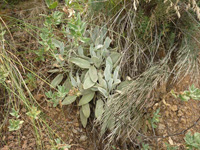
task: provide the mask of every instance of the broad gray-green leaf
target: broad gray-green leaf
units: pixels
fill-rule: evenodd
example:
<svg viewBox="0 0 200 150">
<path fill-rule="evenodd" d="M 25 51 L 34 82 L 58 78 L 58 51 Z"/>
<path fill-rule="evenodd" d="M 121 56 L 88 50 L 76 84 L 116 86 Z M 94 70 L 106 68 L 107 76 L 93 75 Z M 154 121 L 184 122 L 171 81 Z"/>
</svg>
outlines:
<svg viewBox="0 0 200 150">
<path fill-rule="evenodd" d="M 63 56 L 64 52 L 64 43 L 53 38 L 52 37 L 52 42 L 54 45 L 56 47 L 60 49 L 60 54 L 62 54 Z"/>
<path fill-rule="evenodd" d="M 68 105 L 72 103 L 76 100 L 77 96 L 73 95 L 74 96 L 68 96 L 63 100 L 62 105 Z"/>
<path fill-rule="evenodd" d="M 117 66 L 114 71 L 113 78 L 115 83 L 116 80 L 117 81 L 120 67 L 118 66 Z"/>
<path fill-rule="evenodd" d="M 104 103 L 100 98 L 99 101 L 98 99 L 96 103 L 95 114 L 96 119 L 97 118 L 101 118 L 102 115 L 104 111 Z"/>
<path fill-rule="evenodd" d="M 51 84 L 54 88 L 58 85 L 60 84 L 63 79 L 63 74 L 59 74 L 52 80 Z"/>
<path fill-rule="evenodd" d="M 96 92 L 97 90 L 98 92 L 98 87 L 100 86 L 94 86 L 90 88 L 91 90 Z"/>
<path fill-rule="evenodd" d="M 78 73 L 77 71 L 76 75 L 78 87 L 82 86 L 81 85 L 81 83 L 80 78 Z"/>
<path fill-rule="evenodd" d="M 108 37 L 105 39 L 104 46 L 106 49 L 109 47 L 112 40 Z"/>
<path fill-rule="evenodd" d="M 91 88 L 89 89 L 85 89 L 87 90 L 82 89 L 81 94 L 82 92 L 82 95 L 90 94 L 92 92 Z"/>
<path fill-rule="evenodd" d="M 89 94 L 83 95 L 79 102 L 78 106 L 81 106 L 90 102 L 93 98 L 95 94 L 94 90 L 93 92 L 92 90 Z"/>
<path fill-rule="evenodd" d="M 92 56 L 96 56 L 96 54 L 94 50 L 93 44 L 91 44 L 90 47 L 90 55 Z"/>
<path fill-rule="evenodd" d="M 92 56 L 91 60 L 98 69 L 100 67 L 102 62 L 101 58 L 95 57 L 97 56 Z"/>
<path fill-rule="evenodd" d="M 90 76 L 87 76 L 83 84 L 83 88 L 86 89 L 90 88 L 95 85 L 95 81 L 94 83 L 90 78 Z"/>
<path fill-rule="evenodd" d="M 89 74 L 90 78 L 93 82 L 97 82 L 98 78 L 97 69 L 93 66 L 92 65 L 89 69 Z"/>
<path fill-rule="evenodd" d="M 78 53 L 80 56 L 84 56 L 83 48 L 80 46 L 78 48 Z"/>
<path fill-rule="evenodd" d="M 71 71 L 69 75 L 70 77 L 71 83 L 73 87 L 77 87 L 78 85 L 78 84 L 74 78 L 73 77 Z"/>
<path fill-rule="evenodd" d="M 68 93 L 69 91 L 72 87 L 72 85 L 69 78 L 67 78 L 63 84 L 63 85 L 65 88 Z"/>
<path fill-rule="evenodd" d="M 108 82 L 108 88 L 110 92 L 112 89 L 113 81 L 115 81 L 111 78 Z"/>
<path fill-rule="evenodd" d="M 121 53 L 115 52 L 111 52 L 110 56 L 112 60 L 113 64 L 115 64 L 119 59 L 121 55 L 119 54 Z"/>
<path fill-rule="evenodd" d="M 98 87 L 98 89 L 104 96 L 106 99 L 108 96 L 108 92 L 104 89 L 100 87 Z"/>
<path fill-rule="evenodd" d="M 80 112 L 80 119 L 83 126 L 85 128 L 87 124 L 87 119 L 84 115 L 81 107 Z"/>
<path fill-rule="evenodd" d="M 60 69 L 53 69 L 46 72 L 53 73 L 60 72 Z"/>
<path fill-rule="evenodd" d="M 107 65 L 106 63 L 106 67 L 104 71 L 105 80 L 108 82 L 111 78 L 111 76 L 110 65 Z"/>
<path fill-rule="evenodd" d="M 70 61 L 81 68 L 85 69 L 90 67 L 90 62 L 84 59 L 80 58 L 74 58 L 76 57 L 72 58 L 71 57 Z"/>
<path fill-rule="evenodd" d="M 103 47 L 103 46 L 104 45 L 100 44 L 96 46 L 95 45 L 95 49 L 99 49 Z"/>
<path fill-rule="evenodd" d="M 107 65 L 110 66 L 110 71 L 112 71 L 113 67 L 113 63 L 111 57 L 109 57 L 111 56 L 107 57 L 106 62 L 106 67 Z"/>
<path fill-rule="evenodd" d="M 90 107 L 88 102 L 87 104 L 83 105 L 82 106 L 82 111 L 85 117 L 88 118 L 89 118 L 90 114 Z"/>
<path fill-rule="evenodd" d="M 105 89 L 107 89 L 107 84 L 105 80 L 104 81 L 103 76 L 99 71 L 98 74 L 98 79 L 100 86 L 104 88 Z"/>
</svg>

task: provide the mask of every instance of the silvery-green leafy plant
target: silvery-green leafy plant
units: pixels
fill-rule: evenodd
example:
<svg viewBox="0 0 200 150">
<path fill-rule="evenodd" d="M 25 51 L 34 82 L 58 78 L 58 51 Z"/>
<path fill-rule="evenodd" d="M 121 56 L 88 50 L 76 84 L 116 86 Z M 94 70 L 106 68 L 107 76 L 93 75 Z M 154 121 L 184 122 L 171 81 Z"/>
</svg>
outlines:
<svg viewBox="0 0 200 150">
<path fill-rule="evenodd" d="M 36 108 L 38 107 L 33 106 L 30 111 L 26 113 L 26 114 L 32 118 L 33 119 L 38 119 L 38 117 L 41 112 L 41 111 Z"/>
<path fill-rule="evenodd" d="M 107 30 L 104 28 L 100 30 L 98 26 L 92 30 L 88 31 L 91 40 L 90 44 L 79 45 L 76 52 L 72 53 L 69 59 L 68 58 L 68 63 L 71 64 L 71 73 L 67 74 L 68 78 L 63 84 L 67 89 L 67 93 L 62 95 L 68 95 L 58 101 L 62 101 L 62 105 L 68 105 L 74 102 L 79 99 L 78 106 L 81 107 L 80 111 L 80 115 L 81 121 L 84 127 L 86 127 L 88 118 L 90 117 L 91 109 L 89 104 L 93 99 L 96 105 L 95 110 L 95 115 L 97 119 L 100 118 L 103 113 L 104 109 L 104 102 L 114 91 L 121 81 L 119 78 L 119 74 L 120 66 L 119 68 L 120 54 L 116 50 L 109 48 L 112 40 L 108 37 L 106 37 Z M 54 88 L 58 88 L 60 83 L 64 80 L 64 73 L 60 73 L 52 80 L 51 84 Z M 57 40 L 54 40 L 54 45 L 60 49 L 62 43 Z M 47 93 L 47 97 L 51 99 L 53 93 Z M 57 106 L 58 102 L 57 100 L 54 106 Z M 73 71 L 76 71 L 76 74 L 74 75 Z M 72 35 L 76 37 L 76 35 Z"/>
<path fill-rule="evenodd" d="M 185 91 L 179 94 L 176 94 L 172 89 L 171 93 L 175 98 L 179 98 L 183 101 L 187 101 L 191 99 L 196 100 L 200 100 L 200 89 L 197 88 L 193 85 L 192 84 L 189 88 L 189 90 L 185 90 Z"/>
<path fill-rule="evenodd" d="M 186 144 L 186 146 L 188 150 L 199 149 L 200 147 L 200 133 L 197 132 L 192 135 L 191 132 L 189 132 L 185 135 L 185 139 L 184 137 Z"/>
<path fill-rule="evenodd" d="M 78 104 L 81 108 L 80 111 L 80 115 L 81 121 L 84 127 L 87 125 L 87 121 L 90 115 L 90 107 L 89 103 L 93 100 L 97 100 L 96 102 L 95 115 L 97 119 L 102 115 L 104 110 L 103 107 L 104 103 L 103 100 L 108 98 L 116 87 L 121 81 L 119 78 L 119 71 L 120 67 L 118 66 L 120 57 L 120 54 L 115 51 L 109 49 L 111 41 L 109 37 L 104 38 L 99 36 L 94 37 L 95 32 L 91 38 L 93 42 L 90 46 L 89 51 L 85 50 L 83 47 L 79 46 L 77 54 L 72 57 L 68 60 L 82 71 L 81 77 L 77 72 L 76 77 L 72 77 L 72 72 L 70 75 L 70 79 L 71 83 L 74 88 L 78 89 L 79 93 L 78 95 L 69 95 L 62 101 L 62 105 L 66 105 L 70 104 L 75 101 L 80 96 L 80 100 Z M 104 33 L 96 29 L 95 29 L 100 35 L 105 36 Z"/>
<path fill-rule="evenodd" d="M 10 132 L 11 131 L 15 131 L 20 129 L 24 121 L 18 119 L 14 120 L 16 119 L 10 119 L 9 122 L 9 128 L 8 126 Z"/>
<path fill-rule="evenodd" d="M 82 21 L 79 13 L 74 15 L 69 21 L 67 25 L 63 27 L 62 33 L 67 37 L 68 41 L 65 43 L 56 39 L 52 33 L 51 29 L 47 29 L 52 26 L 52 18 L 60 18 L 59 15 L 54 15 L 46 18 L 44 32 L 41 35 L 42 42 L 40 44 L 44 46 L 46 50 L 52 49 L 56 49 L 53 54 L 53 56 L 55 59 L 56 69 L 49 70 L 49 72 L 54 73 L 58 73 L 51 83 L 51 87 L 58 89 L 54 93 L 50 91 L 45 94 L 51 103 L 52 102 L 55 108 L 58 104 L 69 105 L 79 99 L 78 106 L 80 106 L 80 115 L 81 121 L 84 127 L 86 127 L 88 118 L 89 118 L 91 111 L 91 107 L 89 103 L 93 100 L 96 105 L 95 110 L 95 115 L 97 119 L 100 118 L 104 111 L 104 102 L 109 96 L 113 94 L 116 88 L 120 83 L 119 74 L 120 66 L 119 68 L 120 55 L 115 49 L 111 49 L 110 45 L 112 41 L 109 37 L 106 37 L 107 32 L 107 28 L 103 28 L 95 27 L 94 29 L 86 30 L 86 22 Z M 69 66 L 70 70 L 65 71 L 65 66 Z M 65 82 L 63 83 L 64 78 Z M 63 85 L 61 86 L 61 82 Z"/>
<path fill-rule="evenodd" d="M 151 120 L 150 118 L 150 123 L 152 126 L 152 128 L 157 128 L 157 125 L 155 124 L 159 123 L 159 119 L 160 117 L 159 112 L 160 114 L 160 110 L 159 107 L 156 111 L 156 113 L 155 111 Z"/>
<path fill-rule="evenodd" d="M 69 150 L 71 147 L 72 146 L 61 142 L 62 141 L 58 138 L 54 140 L 56 144 L 57 145 L 53 147 L 52 150 Z"/>
<path fill-rule="evenodd" d="M 10 132 L 11 131 L 15 131 L 20 129 L 21 128 L 24 121 L 23 121 L 19 119 L 20 115 L 19 114 L 19 110 L 14 110 L 16 109 L 12 108 L 10 114 L 10 115 L 14 117 L 16 119 L 9 119 L 9 128 L 8 126 Z"/>
</svg>

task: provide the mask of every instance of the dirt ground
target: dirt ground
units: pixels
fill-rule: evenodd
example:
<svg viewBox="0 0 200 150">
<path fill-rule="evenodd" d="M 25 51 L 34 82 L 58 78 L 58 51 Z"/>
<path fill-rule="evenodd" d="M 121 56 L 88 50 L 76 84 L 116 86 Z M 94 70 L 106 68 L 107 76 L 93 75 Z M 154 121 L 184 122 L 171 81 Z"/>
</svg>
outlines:
<svg viewBox="0 0 200 150">
<path fill-rule="evenodd" d="M 186 150 L 184 138 L 186 133 L 190 131 L 193 133 L 198 132 L 200 132 L 200 120 L 199 122 L 200 114 L 200 101 L 194 100 L 189 100 L 188 102 L 182 101 L 181 100 L 174 97 L 171 93 L 167 93 L 162 97 L 160 102 L 155 104 L 152 110 L 156 111 L 159 107 L 160 111 L 160 114 L 159 112 L 160 117 L 158 125 L 155 131 L 151 131 L 151 133 L 155 136 L 168 136 L 165 138 L 156 138 L 154 141 L 153 145 L 155 149 L 163 150 L 167 149 L 166 147 L 166 143 L 167 143 L 172 146 L 177 146 L 179 150 Z M 192 84 L 189 79 L 189 77 L 187 77 L 172 89 L 175 90 L 173 91 L 180 93 L 178 92 L 182 92 L 189 89 L 187 88 Z"/>
</svg>

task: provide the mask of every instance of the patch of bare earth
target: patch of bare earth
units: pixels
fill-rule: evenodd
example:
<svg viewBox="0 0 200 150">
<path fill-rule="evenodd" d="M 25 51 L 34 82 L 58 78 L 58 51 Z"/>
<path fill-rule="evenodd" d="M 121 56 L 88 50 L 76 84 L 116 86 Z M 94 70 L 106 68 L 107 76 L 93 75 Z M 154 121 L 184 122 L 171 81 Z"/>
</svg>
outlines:
<svg viewBox="0 0 200 150">
<path fill-rule="evenodd" d="M 200 101 L 194 100 L 189 100 L 188 102 L 182 101 L 179 99 L 174 98 L 171 94 L 172 93 L 169 93 L 164 96 L 163 95 L 162 101 L 161 101 L 155 105 L 154 105 L 153 109 L 154 111 L 159 108 L 160 108 L 160 120 L 157 127 L 154 132 L 154 136 L 162 136 L 161 138 L 157 138 L 155 139 L 153 144 L 155 149 L 163 150 L 167 149 L 165 143 L 167 143 L 171 145 L 172 146 L 178 146 L 179 150 L 186 150 L 184 138 L 186 133 L 189 131 L 193 132 L 191 133 L 200 132 L 200 123 L 199 119 L 200 115 Z M 191 84 L 189 80 L 187 78 L 184 80 L 179 84 L 175 87 L 172 89 L 177 92 L 183 92 L 184 90 L 188 90 L 188 88 Z M 162 137 L 165 136 L 165 138 Z"/>
<path fill-rule="evenodd" d="M 49 125 L 49 129 L 45 124 L 37 124 L 37 126 L 38 130 L 37 130 L 39 137 L 37 137 L 35 130 L 32 123 L 31 122 L 30 118 L 28 118 L 26 114 L 22 115 L 22 120 L 24 120 L 24 123 L 21 129 L 18 131 L 9 132 L 7 128 L 9 124 L 7 124 L 7 125 L 1 133 L 2 135 L 0 141 L 0 150 L 48 150 L 52 149 L 52 145 L 53 139 L 55 139 L 59 137 L 63 140 L 63 142 L 71 146 L 70 150 L 94 150 L 92 142 L 89 135 L 86 131 L 82 126 L 79 120 L 79 116 L 77 108 L 67 107 L 62 108 L 64 109 L 54 108 L 50 108 L 46 107 L 47 112 L 44 113 L 46 114 L 41 114 L 45 119 L 46 123 Z M 21 110 L 24 111 L 25 114 L 25 110 Z"/>
</svg>

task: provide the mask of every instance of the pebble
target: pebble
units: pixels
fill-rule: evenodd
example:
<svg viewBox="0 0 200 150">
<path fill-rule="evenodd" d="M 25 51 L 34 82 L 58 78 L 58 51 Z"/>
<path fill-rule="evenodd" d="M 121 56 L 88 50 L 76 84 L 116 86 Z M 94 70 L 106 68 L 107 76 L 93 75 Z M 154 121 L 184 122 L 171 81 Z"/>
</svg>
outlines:
<svg viewBox="0 0 200 150">
<path fill-rule="evenodd" d="M 83 142 L 87 140 L 87 136 L 83 135 L 82 135 L 79 140 L 81 142 Z"/>
<path fill-rule="evenodd" d="M 75 135 L 76 134 L 79 132 L 77 130 L 73 128 L 72 131 Z"/>
</svg>

